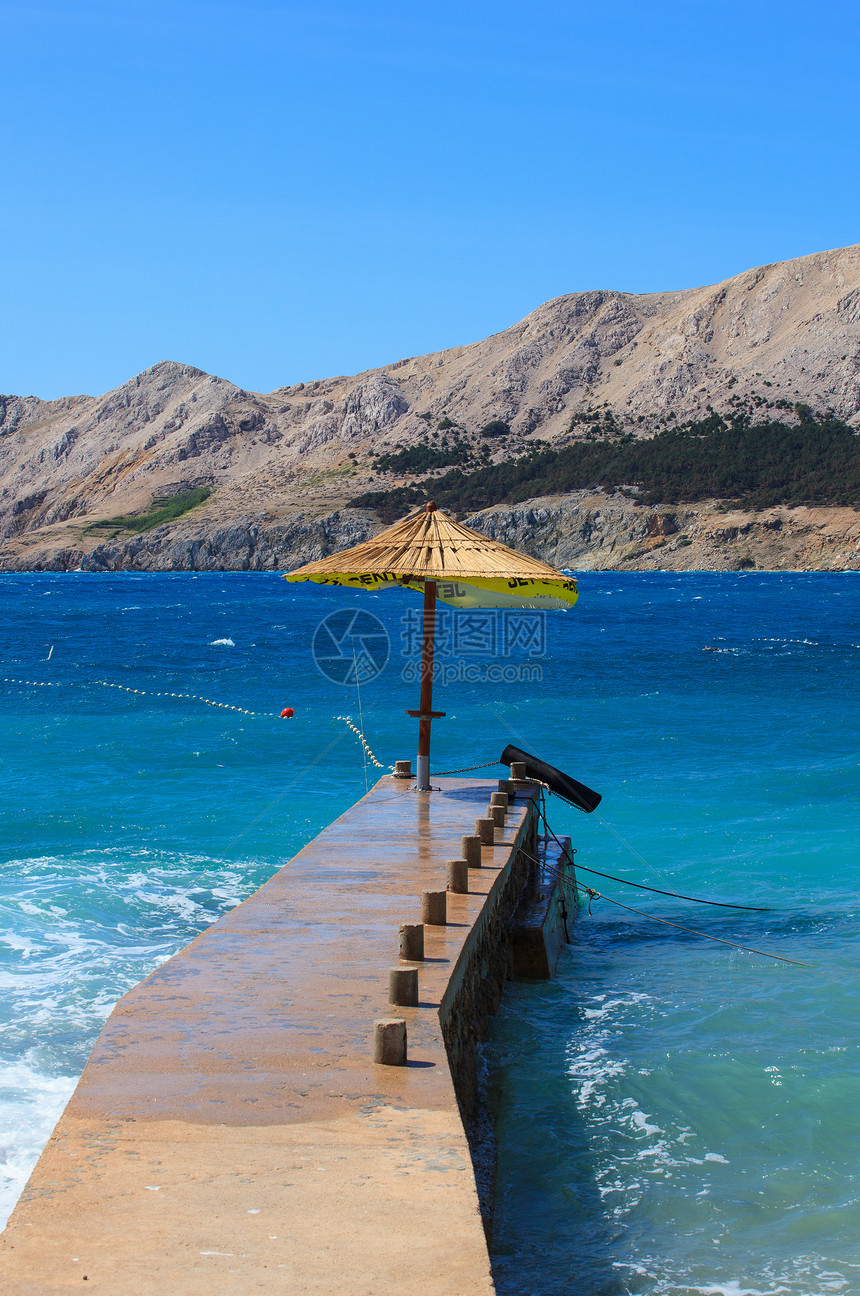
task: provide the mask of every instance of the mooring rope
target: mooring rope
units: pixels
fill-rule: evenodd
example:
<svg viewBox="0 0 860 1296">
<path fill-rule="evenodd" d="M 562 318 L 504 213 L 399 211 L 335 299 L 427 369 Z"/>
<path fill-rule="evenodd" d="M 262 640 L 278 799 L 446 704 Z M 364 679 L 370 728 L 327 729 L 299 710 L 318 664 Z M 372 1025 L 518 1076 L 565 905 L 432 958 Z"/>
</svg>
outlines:
<svg viewBox="0 0 860 1296">
<path fill-rule="evenodd" d="M 377 760 L 367 742 L 361 729 L 354 725 L 350 716 L 338 715 L 335 719 L 344 722 L 359 739 L 368 758 L 376 768 L 394 770 L 394 765 L 386 766 Z M 482 764 L 455 770 L 441 771 L 434 771 L 429 777 L 439 777 L 474 771 L 478 769 L 488 768 L 499 763 L 496 759 Z"/>
<path fill-rule="evenodd" d="M 657 888 L 640 883 L 616 877 L 577 863 L 577 868 L 583 871 L 636 888 L 679 899 L 711 906 L 755 912 L 771 912 L 770 907 L 757 907 L 727 902 L 716 902 L 712 900 L 689 896 Z"/>
<path fill-rule="evenodd" d="M 350 716 L 338 715 L 334 719 L 344 722 L 359 739 L 367 756 L 376 768 L 394 770 L 394 765 L 385 765 L 376 759 L 361 729 L 354 724 Z M 449 776 L 491 767 L 499 764 L 498 760 L 492 760 L 485 763 L 457 769 L 444 771 L 433 771 L 429 777 L 438 777 Z"/>
<path fill-rule="evenodd" d="M 814 965 L 750 947 L 745 947 L 735 942 L 706 933 L 645 913 L 595 891 L 579 883 L 580 887 L 596 899 L 605 899 L 610 903 L 650 920 L 692 934 L 730 946 L 739 950 L 782 961 L 793 965 L 811 969 Z"/>
<path fill-rule="evenodd" d="M 645 883 L 633 883 L 625 877 L 614 877 L 610 874 L 602 874 L 598 868 L 587 868 L 584 863 L 575 865 L 586 874 L 593 874 L 599 877 L 607 877 L 611 883 L 621 883 L 625 886 L 634 886 L 638 890 L 649 890 L 660 896 L 670 896 L 674 899 L 685 899 L 694 905 L 711 905 L 717 908 L 741 908 L 752 914 L 768 914 L 772 910 L 754 905 L 734 905 L 720 899 L 703 899 L 698 896 L 681 896 L 680 892 L 668 892 L 656 886 L 650 886 Z M 557 845 L 563 850 L 561 842 L 549 826 L 543 796 L 536 808 L 544 822 L 544 827 Z"/>
<path fill-rule="evenodd" d="M 577 864 L 585 874 L 593 874 L 598 877 L 607 877 L 611 883 L 619 883 L 625 886 L 635 886 L 636 890 L 649 890 L 657 896 L 670 896 L 674 899 L 686 899 L 695 905 L 711 905 L 717 908 L 741 908 L 750 914 L 769 914 L 769 907 L 761 905 L 736 905 L 722 899 L 704 899 L 700 896 L 681 896 L 681 892 L 669 892 L 657 886 L 650 886 L 646 883 L 634 883 L 625 877 L 615 877 L 611 874 L 601 874 L 600 868 L 588 868 L 583 864 Z M 647 868 L 652 867 L 617 831 L 598 814 L 601 823 L 618 837 Z M 549 835 L 561 845 L 547 820 L 542 797 L 539 806 L 540 816 Z"/>
<path fill-rule="evenodd" d="M 750 947 L 743 946 L 736 942 L 722 938 L 666 920 L 628 906 L 569 877 L 547 861 L 538 861 L 520 846 L 519 851 L 536 866 L 548 870 L 559 881 L 585 892 L 588 898 L 590 916 L 592 900 L 602 899 L 646 919 L 707 939 L 727 945 L 738 950 L 811 969 L 813 965 Z M 558 840 L 552 832 L 553 839 Z M 575 869 L 582 866 L 574 865 Z"/>
<path fill-rule="evenodd" d="M 596 818 L 632 853 L 645 867 L 662 876 L 660 870 L 655 868 L 642 856 L 638 850 L 634 847 L 607 821 L 595 810 L 594 813 Z"/>
<path fill-rule="evenodd" d="M 741 908 L 752 914 L 769 914 L 769 908 L 756 905 L 734 905 L 722 899 L 703 899 L 699 896 L 681 896 L 681 892 L 668 892 L 656 886 L 650 886 L 645 883 L 633 883 L 625 877 L 615 877 L 610 874 L 601 874 L 600 868 L 587 868 L 584 863 L 575 865 L 586 874 L 593 874 L 599 877 L 607 877 L 611 883 L 620 883 L 624 886 L 634 886 L 638 890 L 650 890 L 659 896 L 670 896 L 674 899 L 686 899 L 695 905 L 711 905 L 717 908 Z M 560 847 L 561 843 L 549 826 L 543 802 L 543 796 L 537 809 L 549 834 Z"/>
<path fill-rule="evenodd" d="M 485 763 L 448 771 L 434 771 L 430 777 L 438 777 L 449 776 L 491 767 L 500 763 L 498 760 L 492 760 Z"/>
</svg>

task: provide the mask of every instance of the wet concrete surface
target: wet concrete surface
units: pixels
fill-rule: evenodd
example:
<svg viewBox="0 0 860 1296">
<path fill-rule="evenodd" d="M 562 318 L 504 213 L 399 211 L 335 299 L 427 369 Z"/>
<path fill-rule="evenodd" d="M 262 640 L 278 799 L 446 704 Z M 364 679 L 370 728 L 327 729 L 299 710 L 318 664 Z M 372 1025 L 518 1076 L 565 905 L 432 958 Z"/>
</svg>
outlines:
<svg viewBox="0 0 860 1296">
<path fill-rule="evenodd" d="M 446 867 L 498 785 L 488 780 L 441 779 L 438 792 L 415 793 L 408 782 L 385 778 L 256 892 L 120 1000 L 99 1037 L 75 1091 L 0 1241 L 0 1291 L 12 1293 L 198 1293 L 298 1292 L 359 1294 L 411 1290 L 449 1296 L 493 1291 L 470 1160 L 437 1012 L 473 926 L 501 888 L 528 805 L 518 801 L 469 876 L 469 894 L 448 894 L 448 926 L 425 928 L 425 959 L 419 966 L 419 1007 L 390 1009 L 387 972 L 398 963 L 398 924 L 421 921 L 421 891 L 444 889 Z M 373 1020 L 393 1013 L 407 1020 L 410 1060 L 405 1068 L 372 1063 Z"/>
</svg>

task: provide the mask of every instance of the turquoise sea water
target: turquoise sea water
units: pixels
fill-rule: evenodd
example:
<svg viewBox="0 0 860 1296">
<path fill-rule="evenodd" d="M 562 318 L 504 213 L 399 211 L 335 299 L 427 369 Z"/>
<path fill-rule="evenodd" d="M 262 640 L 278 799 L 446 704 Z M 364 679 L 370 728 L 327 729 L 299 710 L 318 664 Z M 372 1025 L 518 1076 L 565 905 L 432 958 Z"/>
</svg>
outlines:
<svg viewBox="0 0 860 1296">
<path fill-rule="evenodd" d="M 860 576 L 838 575 L 582 575 L 578 607 L 547 618 L 541 679 L 480 684 L 453 669 L 437 703 L 449 714 L 434 727 L 436 770 L 492 760 L 509 740 L 546 757 L 604 793 L 598 815 L 584 816 L 551 799 L 552 825 L 574 836 L 580 864 L 674 890 L 772 907 L 765 915 L 707 909 L 590 878 L 599 891 L 648 913 L 816 965 L 811 971 L 751 955 L 656 924 L 599 900 L 579 918 L 555 982 L 510 987 L 485 1050 L 486 1084 L 501 1139 L 493 1263 L 501 1293 L 860 1293 L 860 1084 L 858 1058 L 856 805 Z M 337 608 L 370 609 L 389 631 L 393 655 L 384 673 L 361 689 L 362 727 L 383 763 L 412 754 L 415 684 L 408 679 L 415 598 L 404 591 L 370 596 L 288 586 L 268 574 L 79 574 L 0 577 L 2 668 L 2 692 L 3 846 L 0 855 L 0 965 L 3 1029 L 0 1047 L 0 1157 L 4 1208 L 10 1209 L 116 997 L 252 890 L 377 777 L 337 714 L 360 718 L 356 690 L 322 677 L 309 647 L 319 620 Z M 231 704 L 234 712 L 170 692 Z M 514 647 L 504 668 L 526 658 Z"/>
</svg>

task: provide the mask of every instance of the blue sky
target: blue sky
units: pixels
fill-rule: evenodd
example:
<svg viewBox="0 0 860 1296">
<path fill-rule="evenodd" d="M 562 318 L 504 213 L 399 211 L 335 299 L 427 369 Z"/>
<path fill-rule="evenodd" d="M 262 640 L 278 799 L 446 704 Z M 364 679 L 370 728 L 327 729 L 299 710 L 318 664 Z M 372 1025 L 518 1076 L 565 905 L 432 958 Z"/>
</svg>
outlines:
<svg viewBox="0 0 860 1296">
<path fill-rule="evenodd" d="M 46 396 L 106 391 L 162 358 L 188 362 L 255 390 L 361 369 L 484 337 L 508 326 L 551 297 L 596 286 L 648 292 L 711 283 L 755 265 L 860 241 L 858 45 L 860 10 L 846 3 L 618 3 L 476 0 L 401 3 L 157 0 L 0 0 L 2 186 L 0 190 L 0 392 Z"/>
</svg>

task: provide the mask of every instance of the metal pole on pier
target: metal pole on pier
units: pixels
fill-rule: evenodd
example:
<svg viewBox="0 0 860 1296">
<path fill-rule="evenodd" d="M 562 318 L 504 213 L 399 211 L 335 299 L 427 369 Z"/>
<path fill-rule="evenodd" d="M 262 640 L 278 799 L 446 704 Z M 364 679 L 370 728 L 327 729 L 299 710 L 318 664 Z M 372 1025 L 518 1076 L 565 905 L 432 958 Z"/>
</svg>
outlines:
<svg viewBox="0 0 860 1296">
<path fill-rule="evenodd" d="M 430 790 L 430 768 L 431 726 L 433 717 L 443 714 L 432 712 L 433 674 L 435 627 L 436 581 L 426 580 L 424 589 L 423 631 L 419 711 L 408 713 L 419 717 L 419 725 L 416 786 L 419 791 Z"/>
</svg>

